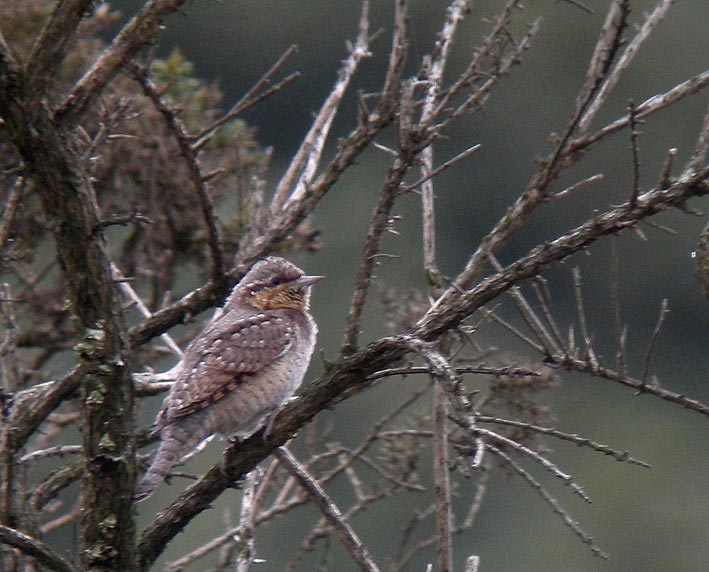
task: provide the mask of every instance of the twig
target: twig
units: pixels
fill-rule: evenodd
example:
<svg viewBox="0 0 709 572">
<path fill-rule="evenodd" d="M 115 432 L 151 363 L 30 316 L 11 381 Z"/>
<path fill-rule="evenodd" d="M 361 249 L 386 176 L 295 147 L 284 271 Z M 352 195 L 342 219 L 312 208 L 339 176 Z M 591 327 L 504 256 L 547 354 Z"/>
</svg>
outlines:
<svg viewBox="0 0 709 572">
<path fill-rule="evenodd" d="M 709 106 L 708 106 L 704 116 L 697 142 L 692 156 L 688 164 L 689 169 L 697 171 L 701 169 L 706 159 L 709 152 Z M 661 180 L 665 180 L 669 177 L 665 175 Z"/>
<path fill-rule="evenodd" d="M 548 292 L 548 285 L 545 279 L 538 275 L 533 281 L 533 286 L 537 300 L 544 316 L 551 327 L 555 342 L 560 349 L 560 350 L 565 351 L 564 344 L 559 327 L 550 309 L 549 304 L 551 300 L 551 296 Z"/>
<path fill-rule="evenodd" d="M 522 317 L 544 347 L 544 352 L 547 356 L 559 353 L 560 349 L 552 335 L 551 335 L 542 321 L 530 305 L 518 287 L 508 289 L 508 293 L 512 298 L 516 306 Z M 490 253 L 489 258 L 496 271 L 502 270 L 502 267 L 494 254 Z"/>
<path fill-rule="evenodd" d="M 519 329 L 509 322 L 495 313 L 493 310 L 488 310 L 484 308 L 480 308 L 480 311 L 484 317 L 489 318 L 500 324 L 515 336 L 521 340 L 542 355 L 548 354 L 548 350 L 542 345 L 533 340 Z"/>
<path fill-rule="evenodd" d="M 433 169 L 414 183 L 408 184 L 401 189 L 401 193 L 407 193 L 420 186 L 427 181 L 435 177 L 444 171 L 476 152 L 482 148 L 481 144 L 476 144 L 461 152 L 437 167 Z"/>
<path fill-rule="evenodd" d="M 356 273 L 355 282 L 355 287 L 352 297 L 341 352 L 345 354 L 353 353 L 357 347 L 357 342 L 361 327 L 361 317 L 380 246 L 381 239 L 389 223 L 390 213 L 396 199 L 399 195 L 398 190 L 409 167 L 408 163 L 398 157 L 391 166 L 386 180 L 379 194 L 379 200 L 371 219 L 366 241 L 360 256 L 360 263 Z"/>
<path fill-rule="evenodd" d="M 113 278 L 117 283 L 124 296 L 130 300 L 145 318 L 150 318 L 153 314 L 131 285 L 125 281 L 122 273 L 115 263 L 111 262 L 111 269 Z M 183 355 L 182 349 L 176 343 L 170 334 L 164 333 L 160 336 L 170 350 L 180 359 Z"/>
<path fill-rule="evenodd" d="M 264 89 L 273 77 L 297 51 L 297 46 L 291 45 L 280 57 L 238 101 L 232 107 L 228 112 L 218 119 L 192 136 L 190 140 L 194 142 L 192 146 L 195 151 L 201 148 L 209 140 L 212 133 L 248 109 L 259 103 L 271 95 L 277 92 L 300 76 L 297 72 L 290 75 L 268 89 Z M 257 93 L 263 88 L 263 92 Z"/>
<path fill-rule="evenodd" d="M 619 373 L 599 365 L 594 366 L 585 361 L 579 360 L 569 356 L 565 356 L 559 360 L 559 365 L 567 370 L 580 372 L 589 374 L 593 376 L 615 382 L 630 388 L 637 390 L 637 394 L 650 394 L 663 400 L 675 403 L 685 408 L 709 417 L 709 405 L 698 400 L 689 398 L 682 394 L 670 391 L 656 385 L 650 384 Z"/>
<path fill-rule="evenodd" d="M 501 36 L 505 34 L 511 20 L 512 10 L 518 6 L 520 0 L 508 0 L 502 11 L 497 17 L 495 23 L 483 41 L 481 46 L 476 50 L 469 64 L 457 81 L 444 92 L 432 114 L 432 118 L 439 118 L 449 107 L 454 97 L 458 95 L 461 91 L 469 86 L 480 73 L 483 60 L 489 56 L 499 40 Z M 484 88 L 487 92 L 500 77 L 499 70 L 493 70 Z"/>
<path fill-rule="evenodd" d="M 620 303 L 619 296 L 619 266 L 618 237 L 614 236 L 612 240 L 610 275 L 610 298 L 613 315 L 614 332 L 616 345 L 616 366 L 621 375 L 625 375 L 626 371 L 625 356 L 625 351 L 626 329 L 622 324 Z"/>
<path fill-rule="evenodd" d="M 585 121 L 584 117 L 592 107 L 600 92 L 602 83 L 608 76 L 614 59 L 622 44 L 622 33 L 626 26 L 630 8 L 628 0 L 613 0 L 608 10 L 599 38 L 594 46 L 594 50 L 585 79 L 584 84 L 579 94 L 576 113 L 576 122 L 580 132 L 584 132 L 588 126 L 589 119 Z"/>
<path fill-rule="evenodd" d="M 657 322 L 651 336 L 643 362 L 643 368 L 641 378 L 642 383 L 646 385 L 649 371 L 652 354 L 658 337 L 665 318 L 669 312 L 668 307 L 668 300 L 663 298 Z"/>
<path fill-rule="evenodd" d="M 344 547 L 350 554 L 363 572 L 378 572 L 379 570 L 368 551 L 349 524 L 343 518 L 341 512 L 318 483 L 305 469 L 302 465 L 286 447 L 281 447 L 275 452 L 283 465 L 307 492 L 334 530 Z"/>
<path fill-rule="evenodd" d="M 608 456 L 612 457 L 618 461 L 637 465 L 646 468 L 650 468 L 650 465 L 629 455 L 627 451 L 620 451 L 607 446 L 573 434 L 563 432 L 554 428 L 540 426 L 520 421 L 511 420 L 480 414 L 479 413 L 477 418 L 480 423 L 486 423 L 499 424 L 507 426 L 519 428 L 550 436 L 573 443 L 579 446 L 587 447 Z"/>
<path fill-rule="evenodd" d="M 702 91 L 709 83 L 709 70 L 700 73 L 674 86 L 666 92 L 653 96 L 636 106 L 636 119 L 644 118 L 688 96 Z M 629 125 L 629 116 L 625 113 L 622 117 L 608 124 L 593 134 L 576 138 L 570 141 L 568 147 L 568 154 L 572 154 L 582 150 L 587 150 L 604 138 L 621 130 Z"/>
<path fill-rule="evenodd" d="M 426 76 L 427 87 L 418 127 L 419 131 L 430 128 L 433 121 L 437 98 L 442 89 L 443 76 L 445 71 L 451 46 L 459 23 L 463 18 L 468 7 L 468 0 L 456 0 L 448 7 L 445 20 L 432 54 Z M 439 296 L 442 284 L 440 274 L 436 264 L 435 243 L 435 223 L 434 194 L 432 181 L 433 173 L 433 146 L 428 144 L 421 152 L 423 245 L 423 263 L 425 272 L 434 297 Z M 449 572 L 452 565 L 451 547 L 446 548 L 447 554 L 442 553 L 439 546 L 439 567 L 442 572 Z M 442 531 L 439 511 L 439 534 L 443 533 L 439 540 L 450 544 L 450 526 Z M 446 522 L 450 523 L 450 518 L 446 515 Z M 448 486 L 447 494 L 451 494 Z M 439 505 L 439 509 L 445 508 Z"/>
<path fill-rule="evenodd" d="M 169 15 L 178 10 L 185 0 L 153 0 L 145 5 L 122 29 L 110 45 L 76 83 L 69 94 L 55 111 L 55 119 L 64 125 L 77 123 L 93 101 L 121 69 L 137 55 L 146 44 L 154 40 L 164 21 Z"/>
<path fill-rule="evenodd" d="M 609 556 L 602 550 L 595 545 L 592 537 L 581 528 L 577 522 L 573 520 L 566 510 L 562 507 L 560 503 L 549 494 L 535 478 L 518 463 L 503 451 L 491 445 L 490 450 L 512 467 L 515 472 L 523 478 L 544 500 L 550 507 L 552 511 L 561 517 L 565 525 L 568 526 L 581 541 L 589 546 L 593 554 L 602 558 L 608 560 Z"/>
<path fill-rule="evenodd" d="M 521 444 L 514 440 L 489 430 L 477 426 L 474 430 L 478 433 L 507 446 L 529 457 L 539 464 L 549 472 L 559 479 L 575 493 L 587 503 L 591 503 L 590 499 L 586 494 L 583 488 L 574 482 L 573 477 L 563 471 L 555 464 L 539 453 Z M 492 449 L 492 445 L 488 444 L 488 448 Z"/>
<path fill-rule="evenodd" d="M 582 285 L 581 269 L 577 266 L 572 271 L 573 276 L 574 290 L 578 320 L 584 342 L 586 359 L 594 366 L 598 365 L 598 360 L 594 352 L 588 328 L 584 303 Z M 573 348 L 568 349 L 573 351 Z"/>
<path fill-rule="evenodd" d="M 482 505 L 483 500 L 487 491 L 487 482 L 490 476 L 490 471 L 483 471 L 479 473 L 475 495 L 468 510 L 465 518 L 460 528 L 463 529 L 470 529 L 473 525 Z"/>
<path fill-rule="evenodd" d="M 454 365 L 453 368 L 457 374 L 467 374 L 465 373 L 499 376 L 521 377 L 536 376 L 540 376 L 541 372 L 524 368 L 510 367 L 503 367 L 497 368 L 482 366 L 464 366 Z M 386 377 L 398 375 L 428 374 L 430 375 L 432 371 L 430 367 L 418 366 L 408 366 L 404 367 L 390 368 L 378 371 L 368 376 L 368 380 L 372 381 Z"/>
<path fill-rule="evenodd" d="M 596 174 L 571 185 L 563 190 L 553 194 L 551 198 L 555 199 L 559 199 L 565 197 L 570 194 L 590 184 L 600 181 L 604 179 L 604 174 Z"/>
<path fill-rule="evenodd" d="M 600 107 L 623 73 L 632 61 L 644 42 L 664 17 L 675 0 L 660 0 L 654 10 L 646 19 L 639 31 L 627 45 L 615 65 L 606 75 L 604 81 L 579 124 L 579 130 L 584 133 Z"/>
<path fill-rule="evenodd" d="M 150 78 L 146 69 L 136 64 L 130 67 L 132 77 L 137 81 L 158 112 L 162 115 L 168 128 L 174 137 L 198 197 L 207 232 L 207 242 L 209 246 L 212 264 L 211 277 L 216 284 L 224 281 L 224 255 L 220 233 L 208 187 L 204 180 L 197 156 L 197 151 L 193 150 L 189 138 L 175 112 L 163 99 L 157 87 Z"/>
<path fill-rule="evenodd" d="M 638 139 L 640 134 L 637 129 L 638 121 L 636 115 L 636 108 L 634 102 L 631 100 L 628 105 L 628 110 L 630 130 L 633 170 L 633 184 L 631 197 L 629 203 L 630 208 L 634 207 L 640 192 L 640 169 L 639 158 Z"/>
<path fill-rule="evenodd" d="M 18 459 L 18 463 L 28 463 L 54 456 L 63 457 L 67 455 L 73 455 L 80 454 L 82 450 L 81 446 L 77 445 L 61 445 L 33 451 L 32 451 L 24 455 Z"/>
<path fill-rule="evenodd" d="M 27 59 L 26 70 L 27 78 L 31 85 L 30 91 L 38 98 L 42 96 L 60 76 L 55 71 L 65 57 L 67 47 L 73 39 L 83 17 L 92 6 L 92 2 L 88 0 L 67 0 L 62 2 L 57 2 L 54 10 L 32 46 L 32 50 Z"/>
<path fill-rule="evenodd" d="M 677 154 L 677 149 L 675 148 L 668 149 L 666 158 L 663 164 L 657 184 L 657 188 L 667 188 L 671 183 L 671 176 L 673 164 Z"/>
<path fill-rule="evenodd" d="M 321 108 L 283 177 L 277 186 L 271 204 L 271 212 L 274 216 L 282 209 L 301 200 L 312 180 L 318 165 L 334 118 L 347 88 L 362 59 L 371 55 L 369 51 L 369 3 L 365 1 L 362 6 L 362 11 L 357 38 L 340 70 L 338 80 Z"/>
<path fill-rule="evenodd" d="M 439 127 L 441 131 L 446 128 L 455 120 L 462 116 L 474 107 L 483 105 L 487 100 L 490 95 L 491 91 L 499 82 L 501 78 L 509 74 L 513 66 L 519 64 L 524 53 L 531 47 L 532 41 L 539 31 L 541 24 L 541 18 L 537 18 L 529 27 L 524 36 L 514 48 L 511 53 L 507 54 L 499 63 L 493 73 L 489 76 L 485 82 L 481 85 L 444 119 L 440 122 Z"/>
</svg>

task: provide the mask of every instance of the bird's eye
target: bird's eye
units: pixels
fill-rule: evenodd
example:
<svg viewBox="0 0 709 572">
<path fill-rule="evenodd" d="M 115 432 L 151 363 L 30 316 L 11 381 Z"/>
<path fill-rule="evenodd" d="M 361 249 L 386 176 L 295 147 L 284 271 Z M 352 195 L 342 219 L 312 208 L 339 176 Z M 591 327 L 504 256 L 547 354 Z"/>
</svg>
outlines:
<svg viewBox="0 0 709 572">
<path fill-rule="evenodd" d="M 271 285 L 273 286 L 277 286 L 281 284 L 282 283 L 282 279 L 279 277 L 274 277 L 271 281 Z"/>
</svg>

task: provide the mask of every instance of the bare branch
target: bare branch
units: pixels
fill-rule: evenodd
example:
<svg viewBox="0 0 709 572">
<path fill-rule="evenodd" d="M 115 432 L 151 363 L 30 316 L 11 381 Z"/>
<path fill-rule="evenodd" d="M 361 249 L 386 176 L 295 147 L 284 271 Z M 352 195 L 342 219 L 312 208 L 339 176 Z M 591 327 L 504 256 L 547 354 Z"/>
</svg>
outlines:
<svg viewBox="0 0 709 572">
<path fill-rule="evenodd" d="M 61 122 L 71 124 L 77 122 L 95 98 L 101 93 L 104 88 L 150 41 L 154 40 L 164 21 L 169 15 L 178 10 L 185 0 L 149 0 L 144 6 L 122 29 L 110 45 L 85 73 L 73 87 L 70 93 L 55 111 L 55 118 Z"/>
<path fill-rule="evenodd" d="M 647 384 L 647 377 L 649 373 L 651 359 L 654 348 L 665 318 L 669 312 L 668 307 L 668 300 L 663 298 L 657 322 L 651 336 L 643 362 L 643 368 L 641 378 L 643 384 Z"/>
<path fill-rule="evenodd" d="M 282 89 L 300 76 L 298 72 L 291 74 L 271 87 L 265 89 L 273 77 L 297 51 L 297 46 L 291 45 L 273 65 L 234 105 L 227 113 L 191 137 L 193 150 L 197 151 L 207 143 L 218 129 L 244 112 Z"/>
<path fill-rule="evenodd" d="M 23 553 L 34 558 L 40 563 L 57 572 L 75 572 L 75 569 L 68 563 L 54 552 L 51 548 L 41 541 L 12 528 L 0 524 L 0 542 L 15 547 Z"/>
<path fill-rule="evenodd" d="M 577 315 L 584 343 L 586 359 L 594 366 L 598 366 L 598 360 L 594 352 L 588 328 L 584 303 L 582 287 L 582 278 L 580 269 L 577 265 L 572 271 L 573 277 L 575 301 L 576 301 Z M 570 347 L 569 352 L 575 349 Z"/>
<path fill-rule="evenodd" d="M 506 367 L 496 368 L 480 366 L 457 366 L 451 366 L 458 375 L 467 373 L 500 376 L 520 377 L 537 376 L 541 376 L 540 372 L 523 368 L 511 367 Z M 390 376 L 399 375 L 426 374 L 430 375 L 433 371 L 429 366 L 423 367 L 410 366 L 408 367 L 388 368 L 374 373 L 368 376 L 368 380 L 372 381 Z"/>
<path fill-rule="evenodd" d="M 401 183 L 409 167 L 409 163 L 398 157 L 389 170 L 388 176 L 379 194 L 379 200 L 372 216 L 365 243 L 360 258 L 360 262 L 355 279 L 355 286 L 348 316 L 347 325 L 341 350 L 344 355 L 356 351 L 358 338 L 361 328 L 361 316 L 371 282 L 372 276 L 380 246 L 380 241 L 390 222 L 390 214 L 396 199 L 399 195 Z"/>
<path fill-rule="evenodd" d="M 622 43 L 622 34 L 627 24 L 627 18 L 630 10 L 628 0 L 613 0 L 608 10 L 599 39 L 595 44 L 594 51 L 586 76 L 584 85 L 579 94 L 575 119 L 580 131 L 584 131 L 590 118 L 585 121 L 584 116 L 588 115 L 587 110 L 591 108 L 598 99 L 602 83 L 609 73 L 614 59 Z"/>
<path fill-rule="evenodd" d="M 435 489 L 434 500 L 436 507 L 437 555 L 438 569 L 442 572 L 453 572 L 453 559 L 452 532 L 453 522 L 449 465 L 448 438 L 448 395 L 440 382 L 434 382 L 434 446 L 433 465 Z"/>
<path fill-rule="evenodd" d="M 709 83 L 709 69 L 676 85 L 666 92 L 653 96 L 636 106 L 636 118 L 641 119 L 669 106 L 686 97 L 702 91 Z M 629 118 L 626 113 L 624 116 L 610 123 L 593 134 L 575 138 L 568 143 L 567 153 L 571 155 L 582 150 L 587 150 L 604 138 L 623 129 L 629 125 Z"/>
<path fill-rule="evenodd" d="M 580 527 L 570 516 L 557 500 L 552 497 L 531 474 L 512 458 L 499 448 L 489 445 L 490 449 L 499 457 L 511 466 L 517 474 L 521 476 L 532 488 L 538 492 L 555 513 L 561 517 L 565 525 L 569 527 L 582 542 L 588 545 L 594 554 L 608 561 L 609 556 L 594 544 L 593 538 Z"/>
<path fill-rule="evenodd" d="M 236 572 L 248 572 L 255 559 L 255 543 L 253 535 L 255 512 L 254 500 L 259 479 L 256 471 L 252 471 L 247 477 L 246 482 L 242 496 L 242 502 L 240 514 L 240 536 L 243 546 L 238 552 L 236 567 Z"/>
<path fill-rule="evenodd" d="M 621 375 L 626 375 L 625 356 L 625 349 L 626 329 L 622 326 L 620 303 L 618 290 L 619 284 L 619 264 L 618 241 L 618 237 L 613 237 L 612 244 L 610 275 L 610 299 L 613 315 L 614 332 L 616 344 L 616 366 Z"/>
<path fill-rule="evenodd" d="M 647 383 L 619 373 L 599 365 L 594 366 L 585 361 L 579 360 L 567 355 L 559 361 L 559 366 L 571 371 L 576 371 L 590 374 L 596 377 L 612 381 L 636 390 L 638 395 L 646 393 L 667 401 L 675 403 L 687 409 L 709 416 L 709 405 L 681 394 L 667 390 L 655 385 Z"/>
<path fill-rule="evenodd" d="M 646 468 L 650 468 L 650 465 L 629 455 L 627 451 L 621 451 L 613 449 L 606 445 L 600 444 L 574 434 L 566 433 L 553 428 L 540 426 L 528 423 L 484 415 L 478 414 L 477 418 L 480 423 L 491 423 L 520 428 L 551 436 L 563 440 L 571 442 L 579 446 L 587 447 L 612 457 L 618 461 L 637 465 Z"/>
<path fill-rule="evenodd" d="M 608 70 L 596 94 L 579 123 L 579 132 L 585 132 L 599 109 L 635 56 L 646 39 L 662 20 L 675 0 L 660 0 L 651 14 L 647 16 L 641 28 L 627 45 L 612 70 Z"/>
<path fill-rule="evenodd" d="M 630 207 L 634 206 L 640 191 L 640 167 L 639 160 L 638 139 L 640 134 L 637 128 L 638 121 L 636 117 L 637 112 L 634 102 L 631 100 L 628 105 L 628 110 L 630 130 L 632 156 L 633 170 L 633 184 L 631 196 L 629 203 Z"/>
<path fill-rule="evenodd" d="M 709 152 L 709 107 L 708 105 L 702 124 L 695 149 L 688 165 L 688 168 L 694 170 L 700 170 L 707 159 L 707 155 Z M 660 180 L 664 181 L 669 178 L 669 170 L 671 166 L 669 159 L 671 155 L 667 157 L 669 165 L 664 169 Z"/>
<path fill-rule="evenodd" d="M 293 158 L 286 172 L 276 188 L 271 204 L 271 212 L 274 216 L 283 208 L 300 201 L 311 183 L 318 166 L 332 123 L 347 88 L 362 59 L 370 56 L 369 47 L 369 3 L 364 1 L 356 41 L 348 57 L 343 63 L 337 82 L 323 104 L 320 111 L 313 122 L 299 149 Z"/>
<path fill-rule="evenodd" d="M 572 476 L 562 471 L 559 467 L 542 455 L 523 445 L 513 440 L 496 433 L 480 427 L 478 427 L 474 430 L 479 434 L 483 435 L 494 441 L 507 446 L 525 455 L 541 465 L 546 470 L 559 479 L 575 493 L 587 503 L 592 502 L 586 494 L 583 488 L 575 483 Z M 488 441 L 488 447 L 492 448 Z"/>
<path fill-rule="evenodd" d="M 219 283 L 224 281 L 224 255 L 221 237 L 208 187 L 205 181 L 198 162 L 197 151 L 193 150 L 189 138 L 175 112 L 163 99 L 159 91 L 148 75 L 148 71 L 137 65 L 130 66 L 131 74 L 141 87 L 143 91 L 163 117 L 170 131 L 174 136 L 186 167 L 196 191 L 207 231 L 207 241 L 209 246 L 212 264 L 211 277 L 213 282 Z"/>
<path fill-rule="evenodd" d="M 138 295 L 130 284 L 125 281 L 123 275 L 118 267 L 112 262 L 111 267 L 113 276 L 124 296 L 130 300 L 145 318 L 149 318 L 153 315 L 147 306 Z M 171 351 L 179 358 L 183 357 L 183 352 L 170 335 L 164 332 L 161 337 Z"/>
<path fill-rule="evenodd" d="M 26 74 L 32 86 L 30 90 L 38 97 L 45 93 L 57 76 L 54 72 L 66 55 L 67 47 L 73 39 L 83 17 L 91 8 L 92 2 L 88 0 L 64 0 L 56 3 L 55 8 L 35 42 L 26 64 Z"/>
<path fill-rule="evenodd" d="M 308 493 L 313 501 L 321 511 L 328 522 L 334 529 L 343 546 L 350 554 L 363 572 L 378 572 L 378 568 L 368 551 L 349 524 L 343 518 L 341 512 L 318 483 L 306 470 L 287 448 L 281 447 L 277 452 L 278 457 L 285 467 L 291 474 Z"/>
</svg>

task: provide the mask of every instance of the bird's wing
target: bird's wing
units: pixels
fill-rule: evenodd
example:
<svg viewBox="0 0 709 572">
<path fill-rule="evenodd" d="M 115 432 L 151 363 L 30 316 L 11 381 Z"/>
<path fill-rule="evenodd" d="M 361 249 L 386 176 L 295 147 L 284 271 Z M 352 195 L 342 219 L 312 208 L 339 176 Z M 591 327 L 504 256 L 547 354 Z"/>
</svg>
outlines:
<svg viewBox="0 0 709 572">
<path fill-rule="evenodd" d="M 188 346 L 183 360 L 184 366 L 171 391 L 169 404 L 165 421 L 169 422 L 200 410 L 219 400 L 249 381 L 252 376 L 272 363 L 288 350 L 293 341 L 295 331 L 291 321 L 283 318 L 260 314 L 247 318 L 237 319 L 230 323 L 228 315 L 209 326 Z"/>
</svg>

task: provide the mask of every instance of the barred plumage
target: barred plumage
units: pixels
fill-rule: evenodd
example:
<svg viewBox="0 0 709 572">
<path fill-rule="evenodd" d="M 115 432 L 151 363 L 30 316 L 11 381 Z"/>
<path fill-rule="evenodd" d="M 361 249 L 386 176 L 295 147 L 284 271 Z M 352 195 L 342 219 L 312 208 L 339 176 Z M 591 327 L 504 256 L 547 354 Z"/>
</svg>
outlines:
<svg viewBox="0 0 709 572">
<path fill-rule="evenodd" d="M 216 433 L 228 437 L 244 438 L 256 431 L 300 386 L 314 348 L 317 327 L 309 311 L 310 287 L 321 276 L 306 276 L 301 269 L 281 257 L 269 257 L 255 265 L 234 289 L 224 306 L 189 345 L 180 363 L 175 383 L 163 404 L 156 423 L 161 435 L 161 442 L 150 467 L 137 488 L 134 499 L 140 501 L 150 496 L 174 465 L 191 452 L 206 438 Z"/>
</svg>

